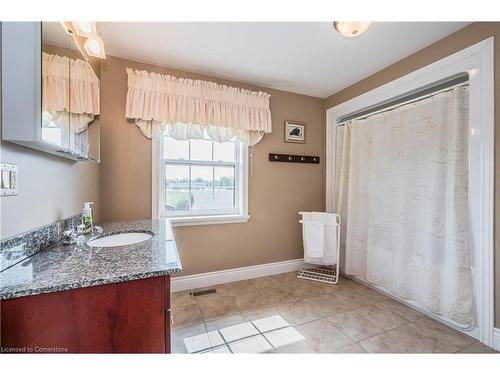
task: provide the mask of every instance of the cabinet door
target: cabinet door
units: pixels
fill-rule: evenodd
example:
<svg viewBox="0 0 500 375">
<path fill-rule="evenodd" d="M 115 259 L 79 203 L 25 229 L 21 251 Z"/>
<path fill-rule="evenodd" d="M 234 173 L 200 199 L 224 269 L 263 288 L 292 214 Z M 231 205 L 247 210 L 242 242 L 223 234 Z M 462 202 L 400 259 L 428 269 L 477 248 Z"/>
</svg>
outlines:
<svg viewBox="0 0 500 375">
<path fill-rule="evenodd" d="M 1 45 L 2 55 L 2 130 L 1 135 L 3 140 L 75 160 L 87 160 L 100 161 L 100 60 L 84 56 L 80 51 L 81 43 L 77 46 L 76 41 L 66 30 L 60 22 L 0 22 L 2 41 Z"/>
<path fill-rule="evenodd" d="M 41 62 L 42 72 L 41 81 L 42 103 L 41 125 L 41 141 L 52 146 L 56 146 L 63 150 L 70 151 L 71 127 L 70 88 L 71 90 L 70 78 L 71 60 L 80 54 L 73 42 L 71 37 L 65 30 L 59 22 L 42 22 L 41 27 L 41 35 L 42 51 Z"/>
<path fill-rule="evenodd" d="M 99 161 L 100 93 L 100 60 L 89 56 L 83 56 L 73 38 L 59 22 L 42 22 L 42 134 L 42 141 L 83 159 L 88 159 Z"/>
<path fill-rule="evenodd" d="M 169 278 L 163 276 L 112 284 L 37 295 L 0 301 L 1 324 L 1 344 L 4 349 L 20 348 L 27 352 L 37 352 L 38 348 L 45 348 L 54 352 L 87 353 L 164 353 L 169 349 L 170 329 L 165 320 L 168 305 L 166 301 Z"/>
</svg>

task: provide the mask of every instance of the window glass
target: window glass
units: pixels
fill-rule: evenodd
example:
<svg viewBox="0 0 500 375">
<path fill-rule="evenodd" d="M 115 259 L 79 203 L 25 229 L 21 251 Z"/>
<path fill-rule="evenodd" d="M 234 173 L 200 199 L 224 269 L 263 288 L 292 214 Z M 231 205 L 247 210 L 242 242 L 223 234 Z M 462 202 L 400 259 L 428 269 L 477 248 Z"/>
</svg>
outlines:
<svg viewBox="0 0 500 375">
<path fill-rule="evenodd" d="M 234 162 L 235 160 L 235 150 L 236 146 L 234 142 L 224 142 L 222 143 L 218 142 L 214 142 L 214 161 Z"/>
<path fill-rule="evenodd" d="M 164 204 L 159 210 L 169 216 L 185 216 L 210 215 L 212 210 L 214 215 L 238 213 L 238 197 L 244 194 L 239 186 L 236 177 L 242 162 L 239 158 L 238 144 L 231 142 L 220 143 L 207 139 L 179 141 L 165 135 L 163 139 L 163 148 L 162 152 L 164 177 L 162 185 Z"/>
<path fill-rule="evenodd" d="M 208 161 L 212 161 L 212 148 L 213 142 L 210 140 L 190 140 L 191 144 L 190 156 L 190 160 Z"/>
<path fill-rule="evenodd" d="M 165 211 L 186 211 L 190 209 L 191 201 L 190 197 L 191 197 L 189 189 L 189 166 L 183 165 L 171 165 L 167 164 L 165 167 L 165 181 L 166 185 L 165 194 Z"/>
<path fill-rule="evenodd" d="M 191 210 L 206 210 L 213 209 L 213 166 L 191 166 L 191 191 L 192 201 Z"/>
<path fill-rule="evenodd" d="M 189 160 L 189 140 L 177 140 L 170 137 L 165 136 L 163 144 L 163 157 L 166 159 L 180 159 Z"/>
<path fill-rule="evenodd" d="M 235 205 L 235 168 L 233 167 L 220 166 L 216 166 L 214 169 L 214 206 L 219 209 L 229 208 L 233 208 Z"/>
</svg>

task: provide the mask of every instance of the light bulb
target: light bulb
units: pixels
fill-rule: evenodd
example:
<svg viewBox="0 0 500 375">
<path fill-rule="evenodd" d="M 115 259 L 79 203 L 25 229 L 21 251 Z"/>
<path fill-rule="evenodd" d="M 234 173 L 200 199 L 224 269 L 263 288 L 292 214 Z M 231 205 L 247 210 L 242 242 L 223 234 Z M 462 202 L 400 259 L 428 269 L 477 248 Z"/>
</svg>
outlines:
<svg viewBox="0 0 500 375">
<path fill-rule="evenodd" d="M 86 51 L 88 55 L 100 58 L 105 58 L 104 44 L 101 37 L 96 37 L 94 38 L 90 38 L 85 41 L 84 45 L 85 51 Z"/>
<path fill-rule="evenodd" d="M 98 40 L 96 39 L 89 39 L 87 44 L 90 51 L 95 54 L 99 54 L 101 51 L 100 44 Z"/>
<path fill-rule="evenodd" d="M 74 30 L 77 35 L 86 38 L 97 37 L 97 27 L 95 22 L 77 22 L 73 21 L 72 24 Z"/>
<path fill-rule="evenodd" d="M 341 21 L 337 21 L 339 22 L 334 22 L 334 26 L 337 31 L 342 35 L 346 37 L 355 37 L 360 35 L 366 31 L 370 26 L 372 22 L 359 22 Z"/>
</svg>

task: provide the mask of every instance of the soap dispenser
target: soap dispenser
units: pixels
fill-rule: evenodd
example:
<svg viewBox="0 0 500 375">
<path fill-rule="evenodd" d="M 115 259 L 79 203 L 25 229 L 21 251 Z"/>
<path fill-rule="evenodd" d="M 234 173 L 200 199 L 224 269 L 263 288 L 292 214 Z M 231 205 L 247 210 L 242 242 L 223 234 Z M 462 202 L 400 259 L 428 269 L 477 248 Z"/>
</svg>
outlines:
<svg viewBox="0 0 500 375">
<path fill-rule="evenodd" d="M 94 203 L 95 202 L 84 202 L 84 206 L 82 210 L 82 224 L 84 225 L 83 232 L 86 233 L 92 231 L 93 225 L 93 214 L 90 205 Z"/>
</svg>

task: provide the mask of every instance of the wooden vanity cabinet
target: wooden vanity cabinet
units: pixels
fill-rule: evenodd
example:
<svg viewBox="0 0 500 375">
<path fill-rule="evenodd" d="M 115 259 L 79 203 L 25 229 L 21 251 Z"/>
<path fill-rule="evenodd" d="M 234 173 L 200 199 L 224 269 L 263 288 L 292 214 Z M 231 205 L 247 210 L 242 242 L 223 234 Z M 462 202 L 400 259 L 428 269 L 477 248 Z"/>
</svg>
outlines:
<svg viewBox="0 0 500 375">
<path fill-rule="evenodd" d="M 170 353 L 170 275 L 143 279 L 29 296 L 0 301 L 0 310 L 1 346 L 3 352 L 44 353 L 48 352 L 91 353 Z"/>
</svg>

